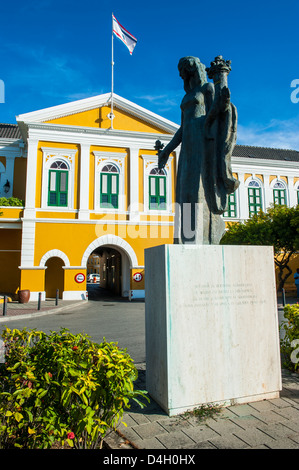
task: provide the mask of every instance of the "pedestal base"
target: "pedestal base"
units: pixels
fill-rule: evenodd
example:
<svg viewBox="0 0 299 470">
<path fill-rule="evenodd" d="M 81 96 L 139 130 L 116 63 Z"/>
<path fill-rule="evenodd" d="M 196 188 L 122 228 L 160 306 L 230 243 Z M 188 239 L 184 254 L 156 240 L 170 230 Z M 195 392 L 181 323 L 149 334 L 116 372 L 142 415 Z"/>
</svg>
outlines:
<svg viewBox="0 0 299 470">
<path fill-rule="evenodd" d="M 154 400 L 170 415 L 175 415 L 187 410 L 191 410 L 203 404 L 214 403 L 224 404 L 241 403 L 278 397 L 281 389 L 281 372 L 278 321 L 273 252 L 272 247 L 199 245 L 164 245 L 145 250 L 145 286 L 147 390 Z"/>
</svg>

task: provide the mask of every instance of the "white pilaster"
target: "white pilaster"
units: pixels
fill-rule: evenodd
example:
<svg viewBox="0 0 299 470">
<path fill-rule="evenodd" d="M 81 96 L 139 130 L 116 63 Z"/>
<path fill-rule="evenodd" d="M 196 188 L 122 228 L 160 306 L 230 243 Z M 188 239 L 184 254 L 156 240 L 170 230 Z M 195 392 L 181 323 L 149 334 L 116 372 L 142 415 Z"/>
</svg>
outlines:
<svg viewBox="0 0 299 470">
<path fill-rule="evenodd" d="M 247 189 L 245 185 L 244 178 L 244 173 L 242 172 L 238 172 L 238 180 L 240 181 L 239 192 L 239 205 L 240 203 L 239 212 L 239 218 L 244 220 L 249 218 L 248 204 Z"/>
<path fill-rule="evenodd" d="M 26 187 L 25 208 L 24 213 L 24 218 L 30 218 L 35 217 L 35 207 L 36 187 L 37 165 L 37 148 L 38 140 L 34 138 L 28 138 L 27 160 L 27 164 Z"/>
<path fill-rule="evenodd" d="M 273 202 L 273 192 L 271 188 L 270 187 L 269 179 L 269 175 L 265 175 L 264 173 L 263 177 L 264 181 L 264 193 L 265 199 L 264 204 L 264 208 L 266 211 L 268 207 L 269 209 L 270 204 L 274 203 Z"/>
<path fill-rule="evenodd" d="M 138 166 L 139 156 L 139 149 L 136 147 L 130 147 L 130 180 L 129 184 L 130 190 L 129 213 L 130 221 L 136 221 L 136 222 L 140 221 L 139 200 L 139 170 Z"/>
<path fill-rule="evenodd" d="M 21 257 L 21 267 L 33 267 L 34 265 L 35 238 L 35 229 L 36 225 L 35 221 L 23 219 L 22 234 Z"/>
<path fill-rule="evenodd" d="M 289 202 L 289 206 L 292 207 L 297 205 L 298 204 L 297 195 L 297 191 L 295 190 L 294 181 L 294 177 L 292 176 L 288 176 L 288 188 Z"/>
<path fill-rule="evenodd" d="M 81 142 L 80 175 L 80 193 L 79 212 L 78 216 L 79 220 L 89 220 L 89 189 L 90 183 L 89 185 L 90 151 L 90 145 L 85 143 L 83 145 Z"/>
</svg>

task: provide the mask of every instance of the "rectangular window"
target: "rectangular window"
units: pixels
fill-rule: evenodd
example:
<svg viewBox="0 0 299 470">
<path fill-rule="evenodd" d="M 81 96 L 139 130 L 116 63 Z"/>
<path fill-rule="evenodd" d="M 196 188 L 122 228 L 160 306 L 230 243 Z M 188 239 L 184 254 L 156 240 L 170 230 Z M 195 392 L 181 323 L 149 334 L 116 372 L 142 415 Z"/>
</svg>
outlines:
<svg viewBox="0 0 299 470">
<path fill-rule="evenodd" d="M 119 174 L 109 174 L 101 173 L 101 183 L 100 204 L 101 208 L 113 208 L 118 209 L 119 187 Z"/>
<path fill-rule="evenodd" d="M 248 190 L 249 211 L 249 216 L 251 216 L 258 213 L 262 208 L 261 188 L 257 188 L 249 187 Z"/>
<path fill-rule="evenodd" d="M 286 205 L 286 193 L 284 189 L 274 189 L 273 192 L 274 200 L 274 204 L 281 205 Z"/>
<path fill-rule="evenodd" d="M 227 210 L 224 213 L 224 217 L 234 218 L 237 217 L 236 199 L 235 194 L 236 193 L 233 193 L 228 196 L 227 206 Z"/>
<path fill-rule="evenodd" d="M 60 171 L 50 170 L 49 173 L 48 199 L 48 205 L 50 206 L 67 207 L 68 203 L 68 171 Z"/>
<path fill-rule="evenodd" d="M 149 176 L 149 210 L 166 210 L 166 176 Z"/>
</svg>

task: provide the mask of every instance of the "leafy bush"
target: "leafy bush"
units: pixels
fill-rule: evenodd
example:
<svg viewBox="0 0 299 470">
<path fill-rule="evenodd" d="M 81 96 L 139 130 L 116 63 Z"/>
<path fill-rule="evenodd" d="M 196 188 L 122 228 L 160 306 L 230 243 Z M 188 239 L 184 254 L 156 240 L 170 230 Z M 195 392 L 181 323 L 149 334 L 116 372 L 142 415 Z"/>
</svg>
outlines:
<svg viewBox="0 0 299 470">
<path fill-rule="evenodd" d="M 145 392 L 134 390 L 133 383 L 137 377 L 137 371 L 130 356 L 125 351 L 118 348 L 116 343 L 104 341 L 100 344 L 91 342 L 87 335 L 74 335 L 64 328 L 58 333 L 53 331 L 48 335 L 43 332 L 34 330 L 11 330 L 7 328 L 2 335 L 6 347 L 5 361 L 0 370 L 0 448 L 18 447 L 31 449 L 36 448 L 48 448 L 58 441 L 63 447 L 66 443 L 72 447 L 81 449 L 102 447 L 103 440 L 107 432 L 116 426 L 123 416 L 124 408 L 130 408 L 129 400 L 132 399 L 144 407 L 137 397 L 146 397 Z"/>
<path fill-rule="evenodd" d="M 26 202 L 18 198 L 14 197 L 7 198 L 5 197 L 0 197 L 0 206 L 24 206 Z"/>
<path fill-rule="evenodd" d="M 284 331 L 284 336 L 281 340 L 281 350 L 283 357 L 283 366 L 293 371 L 299 370 L 299 304 L 293 305 L 286 305 L 284 308 L 284 316 L 287 320 L 282 323 L 281 327 Z"/>
</svg>

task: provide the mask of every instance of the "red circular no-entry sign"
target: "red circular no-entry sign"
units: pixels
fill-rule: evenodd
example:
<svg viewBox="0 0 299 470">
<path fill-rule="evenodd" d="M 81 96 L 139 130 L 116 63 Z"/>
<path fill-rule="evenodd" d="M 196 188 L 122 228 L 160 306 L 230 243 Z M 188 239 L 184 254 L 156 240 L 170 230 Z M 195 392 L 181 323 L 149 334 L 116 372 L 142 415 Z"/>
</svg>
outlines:
<svg viewBox="0 0 299 470">
<path fill-rule="evenodd" d="M 83 283 L 85 280 L 85 275 L 82 273 L 77 273 L 75 276 L 75 281 L 78 283 Z"/>
<path fill-rule="evenodd" d="M 139 282 L 143 279 L 143 275 L 139 272 L 136 272 L 133 276 L 134 281 Z"/>
</svg>

